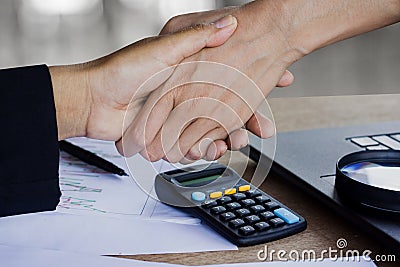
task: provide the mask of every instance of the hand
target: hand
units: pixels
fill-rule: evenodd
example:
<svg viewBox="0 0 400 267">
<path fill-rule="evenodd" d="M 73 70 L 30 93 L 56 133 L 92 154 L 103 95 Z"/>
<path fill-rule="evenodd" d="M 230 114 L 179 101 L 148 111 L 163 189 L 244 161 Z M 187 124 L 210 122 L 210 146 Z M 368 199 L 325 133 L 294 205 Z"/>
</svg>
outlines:
<svg viewBox="0 0 400 267">
<path fill-rule="evenodd" d="M 246 87 L 240 88 L 239 83 L 235 85 L 235 81 L 231 81 L 231 85 L 235 86 L 234 90 L 241 98 L 235 97 L 233 93 L 227 93 L 219 92 L 210 86 L 192 86 L 188 88 L 176 90 L 164 96 L 156 103 L 149 100 L 140 114 L 125 134 L 125 140 L 129 143 L 124 152 L 127 156 L 142 151 L 142 155 L 153 161 L 158 160 L 166 155 L 168 160 L 175 162 L 180 160 L 185 156 L 184 161 L 197 159 L 204 156 L 208 159 L 220 156 L 215 148 L 207 151 L 207 147 L 214 141 L 223 140 L 231 133 L 231 140 L 238 136 L 244 140 L 241 144 L 247 144 L 247 140 L 243 130 L 238 130 L 244 125 L 261 137 L 268 137 L 273 133 L 273 129 L 268 121 L 260 115 L 252 116 L 260 102 L 272 89 L 277 83 L 282 85 L 289 84 L 293 81 L 293 76 L 284 71 L 296 58 L 279 32 L 271 26 L 259 31 L 252 26 L 251 19 L 246 15 L 244 16 L 241 8 L 235 8 L 203 13 L 177 17 L 177 24 L 173 18 L 169 23 L 171 27 L 166 26 L 162 32 L 177 29 L 176 25 L 183 20 L 184 24 L 193 22 L 193 18 L 202 17 L 203 21 L 233 12 L 234 16 L 240 16 L 246 25 L 239 25 L 238 30 L 231 40 L 219 48 L 206 49 L 184 61 L 185 62 L 202 61 L 217 61 L 235 67 L 249 75 L 262 88 L 262 96 L 246 92 Z M 228 114 L 225 118 L 219 117 L 223 125 L 204 119 L 192 120 L 190 125 L 184 114 L 200 114 L 209 118 L 216 118 L 217 104 L 213 114 L 211 105 L 196 100 L 196 105 L 190 105 L 186 109 L 182 108 L 180 113 L 176 112 L 171 113 L 176 107 L 189 100 L 204 97 L 212 98 L 220 101 L 240 112 L 240 118 L 229 125 L 223 122 L 233 119 Z M 191 73 L 178 68 L 174 73 L 169 81 L 178 81 L 183 77 L 196 77 L 201 71 L 197 69 Z M 162 144 L 161 128 L 164 123 L 165 135 L 163 139 L 171 144 Z M 147 127 L 144 131 L 136 127 L 146 122 L 149 115 Z M 172 129 L 182 129 L 179 133 L 174 132 L 172 137 Z M 262 43 L 257 40 L 266 32 Z M 251 110 L 245 108 L 247 103 L 251 103 Z M 158 112 L 151 114 L 152 105 Z M 200 146 L 202 140 L 207 140 L 204 145 Z M 171 114 L 168 116 L 159 116 L 159 114 Z M 117 143 L 117 147 L 122 147 L 122 143 Z M 269 22 L 265 25 L 275 25 Z M 266 41 L 268 46 L 264 47 Z"/>
<path fill-rule="evenodd" d="M 233 33 L 237 26 L 236 19 L 227 18 L 212 24 L 197 25 L 175 33 L 157 37 L 147 38 L 124 48 L 112 54 L 91 62 L 70 66 L 49 67 L 53 85 L 59 135 L 59 139 L 63 139 L 76 136 L 84 136 L 106 140 L 119 140 L 124 131 L 123 124 L 126 115 L 125 125 L 129 125 L 130 121 L 134 119 L 149 94 L 166 80 L 169 75 L 163 77 L 141 92 L 137 93 L 138 88 L 143 82 L 154 74 L 170 66 L 174 66 L 186 58 L 198 52 L 205 47 L 215 47 L 224 43 Z M 172 73 L 174 68 L 170 68 Z"/>
<path fill-rule="evenodd" d="M 191 152 L 186 156 L 196 159 L 202 158 L 204 157 L 209 160 L 213 160 L 217 159 L 223 155 L 227 149 L 234 150 L 239 150 L 248 144 L 248 138 L 247 131 L 244 129 L 239 129 L 230 134 L 226 140 L 217 140 L 209 145 L 211 146 L 205 151 L 207 142 L 203 144 L 200 152 L 198 147 L 193 147 Z M 163 28 L 159 35 L 168 34 L 172 32 L 178 31 L 186 27 L 200 23 L 209 23 L 225 16 L 232 14 L 240 9 L 239 7 L 228 7 L 220 9 L 202 12 L 179 15 L 169 20 Z M 271 131 L 273 126 L 270 120 L 261 114 L 257 112 L 258 113 L 253 115 L 246 124 L 246 129 L 259 137 L 268 137 Z M 293 84 L 294 80 L 293 74 L 286 70 L 285 72 L 276 86 L 279 87 L 287 87 Z M 184 159 L 181 163 L 192 162 Z"/>
</svg>

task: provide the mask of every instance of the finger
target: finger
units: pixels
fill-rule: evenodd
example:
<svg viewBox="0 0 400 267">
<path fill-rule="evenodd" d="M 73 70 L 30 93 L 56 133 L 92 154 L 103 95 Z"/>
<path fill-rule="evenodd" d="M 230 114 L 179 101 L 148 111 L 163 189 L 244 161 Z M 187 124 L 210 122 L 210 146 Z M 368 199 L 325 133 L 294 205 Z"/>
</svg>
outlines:
<svg viewBox="0 0 400 267">
<path fill-rule="evenodd" d="M 212 130 L 205 135 L 197 142 L 191 147 L 185 157 L 186 159 L 193 160 L 198 160 L 203 158 L 210 161 L 218 158 L 222 156 L 226 151 L 228 147 L 227 147 L 225 142 L 222 142 L 227 136 L 226 130 L 221 127 Z"/>
<path fill-rule="evenodd" d="M 219 127 L 219 124 L 212 120 L 203 118 L 199 118 L 193 122 L 190 126 L 185 129 L 171 149 L 167 150 L 165 154 L 168 161 L 175 162 L 179 161 L 181 159 L 188 153 L 189 149 L 211 130 Z"/>
<path fill-rule="evenodd" d="M 233 151 L 238 150 L 248 145 L 249 141 L 248 133 L 246 129 L 241 128 L 231 133 L 227 139 L 226 138 L 226 142 L 227 144 L 229 149 Z"/>
<path fill-rule="evenodd" d="M 215 47 L 224 44 L 233 34 L 237 27 L 237 21 L 235 17 L 229 15 L 211 24 L 200 24 L 188 27 L 179 32 L 159 37 L 150 42 L 151 46 L 155 47 L 153 52 L 155 57 L 160 59 L 170 66 L 177 64 L 185 58 L 195 54 L 206 47 Z"/>
<path fill-rule="evenodd" d="M 262 114 L 260 112 L 256 111 L 246 124 L 246 128 L 251 132 L 261 138 L 268 138 L 272 137 L 275 133 L 275 127 L 273 122 Z"/>
<path fill-rule="evenodd" d="M 199 51 L 205 47 L 214 47 L 222 44 L 230 37 L 237 27 L 237 19 L 231 16 L 228 16 L 212 24 L 193 27 L 189 28 L 178 33 L 162 37 L 150 43 L 149 51 L 155 53 L 155 58 L 161 58 L 167 64 L 171 66 L 177 64 L 185 58 Z M 146 141 L 144 133 L 146 129 L 149 135 L 148 139 L 151 141 L 157 133 L 168 116 L 167 116 L 171 110 L 171 106 L 167 103 L 161 101 L 161 104 L 154 105 L 155 102 L 147 101 L 148 105 L 138 116 L 128 128 L 128 134 L 124 134 L 125 141 L 130 145 L 124 148 L 122 140 L 117 141 L 116 145 L 119 152 L 125 156 L 131 156 L 144 149 Z M 151 116 L 152 112 L 153 106 L 161 116 Z M 164 47 L 169 48 L 167 52 L 163 50 Z M 175 45 L 171 50 L 171 44 Z M 149 122 L 146 121 L 148 117 Z"/>
<path fill-rule="evenodd" d="M 185 101 L 176 106 L 169 116 L 163 127 L 161 134 L 157 135 L 157 142 L 161 142 L 162 150 L 152 148 L 152 151 L 161 151 L 166 154 L 166 159 L 171 162 L 176 162 L 180 160 L 191 147 L 207 133 L 215 129 L 221 129 L 225 132 L 217 138 L 212 137 L 212 141 L 221 139 L 225 139 L 228 133 L 237 129 L 244 125 L 239 115 L 231 106 L 216 99 L 200 97 L 201 98 L 193 98 Z M 156 147 L 161 148 L 158 143 Z"/>
<path fill-rule="evenodd" d="M 228 150 L 228 146 L 226 142 L 223 140 L 215 140 L 209 147 L 207 153 L 209 155 L 210 155 L 211 160 L 216 160 L 223 156 L 227 151 Z M 213 151 L 209 151 L 210 149 L 212 150 L 213 148 L 214 146 L 216 150 L 215 154 Z M 215 155 L 214 157 L 211 155 Z M 213 147 L 211 147 L 212 145 Z"/>
<path fill-rule="evenodd" d="M 139 113 L 128 127 L 123 136 L 120 140 L 116 142 L 116 146 L 119 153 L 125 157 L 129 157 L 143 150 L 147 143 L 151 142 L 161 126 L 168 117 L 168 115 L 173 108 L 173 94 L 164 94 L 160 89 L 151 94 L 142 108 Z"/>
<path fill-rule="evenodd" d="M 210 149 L 214 149 L 217 151 L 215 152 L 212 151 L 208 152 L 212 155 L 215 155 L 212 160 L 216 160 L 223 156 L 226 152 L 228 150 L 228 146 L 225 140 L 217 140 L 213 142 L 209 145 L 208 151 L 212 145 L 214 147 Z M 180 163 L 185 165 L 193 163 L 197 160 L 188 159 L 188 155 L 186 155 L 182 160 L 181 158 Z"/>
<path fill-rule="evenodd" d="M 170 19 L 165 25 L 161 31 L 160 35 L 166 34 L 179 31 L 187 27 L 197 24 L 206 24 L 211 23 L 215 21 L 233 13 L 238 7 L 226 7 L 221 9 L 213 10 L 203 12 L 199 12 L 187 14 L 176 16 Z"/>
<path fill-rule="evenodd" d="M 277 85 L 277 87 L 287 87 L 293 84 L 294 80 L 294 76 L 290 71 L 286 70 L 283 75 L 279 81 Z"/>
</svg>

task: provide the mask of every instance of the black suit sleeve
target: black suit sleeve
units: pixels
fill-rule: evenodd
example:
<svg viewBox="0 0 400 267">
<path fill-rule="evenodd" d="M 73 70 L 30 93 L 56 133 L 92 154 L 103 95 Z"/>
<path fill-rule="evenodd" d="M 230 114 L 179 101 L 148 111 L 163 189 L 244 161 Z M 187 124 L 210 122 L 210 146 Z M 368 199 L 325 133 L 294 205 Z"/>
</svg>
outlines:
<svg viewBox="0 0 400 267">
<path fill-rule="evenodd" d="M 0 70 L 0 162 L 0 216 L 6 216 L 41 211 L 54 210 L 58 203 L 61 195 L 59 187 L 58 175 L 59 157 L 57 125 L 52 86 L 49 71 L 46 65 Z"/>
</svg>

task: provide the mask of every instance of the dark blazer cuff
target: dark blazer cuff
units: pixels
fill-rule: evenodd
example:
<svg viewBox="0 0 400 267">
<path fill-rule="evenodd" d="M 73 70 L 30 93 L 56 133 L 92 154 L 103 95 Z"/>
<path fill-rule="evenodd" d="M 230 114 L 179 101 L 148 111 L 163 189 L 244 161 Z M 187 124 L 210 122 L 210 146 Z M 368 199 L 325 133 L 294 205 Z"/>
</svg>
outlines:
<svg viewBox="0 0 400 267">
<path fill-rule="evenodd" d="M 2 126 L 0 133 L 1 142 L 0 165 L 0 216 L 4 216 L 41 211 L 55 210 L 61 196 L 58 179 L 59 155 L 57 126 L 52 84 L 48 67 L 44 65 L 10 69 L 0 71 L 0 122 Z"/>
</svg>

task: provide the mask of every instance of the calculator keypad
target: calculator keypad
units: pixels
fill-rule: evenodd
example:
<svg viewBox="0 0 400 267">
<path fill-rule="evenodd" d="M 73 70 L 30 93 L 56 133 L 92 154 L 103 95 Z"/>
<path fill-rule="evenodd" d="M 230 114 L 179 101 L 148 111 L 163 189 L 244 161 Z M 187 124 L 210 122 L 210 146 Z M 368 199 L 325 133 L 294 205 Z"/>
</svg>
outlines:
<svg viewBox="0 0 400 267">
<path fill-rule="evenodd" d="M 220 219 L 223 221 L 225 221 L 225 222 L 235 218 L 236 216 L 231 212 L 226 212 L 228 213 L 224 213 L 220 215 Z"/>
<path fill-rule="evenodd" d="M 248 216 L 244 218 L 245 222 L 251 225 L 256 223 L 260 221 L 260 218 L 258 216 L 254 215 L 249 215 L 251 216 Z"/>
<path fill-rule="evenodd" d="M 217 204 L 218 202 L 221 206 L 222 205 L 226 204 L 233 201 L 232 200 L 230 197 L 226 196 L 220 198 L 217 200 Z"/>
<path fill-rule="evenodd" d="M 276 209 L 281 207 L 280 206 L 280 205 L 274 202 L 268 202 L 263 205 L 268 209 L 266 210 L 271 210 L 271 211 Z"/>
<path fill-rule="evenodd" d="M 250 210 L 254 213 L 257 214 L 262 212 L 266 210 L 265 209 L 262 205 L 256 205 L 251 207 L 250 206 Z"/>
<path fill-rule="evenodd" d="M 233 200 L 234 199 L 235 201 L 239 201 L 247 198 L 247 196 L 243 193 L 237 193 L 231 196 Z"/>
<path fill-rule="evenodd" d="M 252 199 L 245 199 L 241 201 L 241 204 L 246 207 L 247 207 L 255 205 L 255 201 Z"/>
<path fill-rule="evenodd" d="M 226 208 L 221 206 L 217 206 L 212 208 L 211 209 L 211 213 L 215 215 L 221 214 L 222 213 L 226 211 Z"/>
<path fill-rule="evenodd" d="M 201 206 L 204 212 L 208 212 L 217 220 L 223 224 L 234 233 L 240 236 L 246 236 L 267 235 L 270 233 L 286 229 L 299 222 L 299 217 L 276 201 L 261 191 L 248 186 L 242 186 L 234 188 L 229 188 L 221 191 L 229 194 L 224 194 L 218 198 L 206 201 Z"/>
<path fill-rule="evenodd" d="M 233 211 L 238 209 L 242 207 L 241 206 L 240 204 L 236 202 L 231 202 L 233 203 L 228 203 L 226 206 L 227 209 Z"/>
<path fill-rule="evenodd" d="M 236 211 L 236 215 L 239 217 L 243 217 L 247 216 L 251 214 L 251 212 L 247 209 L 241 208 L 243 209 L 240 209 Z"/>
<path fill-rule="evenodd" d="M 233 219 L 235 220 L 231 220 L 228 225 L 232 228 L 234 229 L 238 228 L 246 223 L 241 219 Z"/>
<path fill-rule="evenodd" d="M 265 231 L 271 228 L 270 224 L 267 223 L 263 221 L 261 222 L 259 222 L 254 225 L 255 229 L 259 232 Z"/>
<path fill-rule="evenodd" d="M 239 229 L 239 233 L 241 233 L 241 234 L 246 236 L 249 235 L 253 234 L 255 231 L 255 229 L 251 226 L 244 226 Z"/>
</svg>

